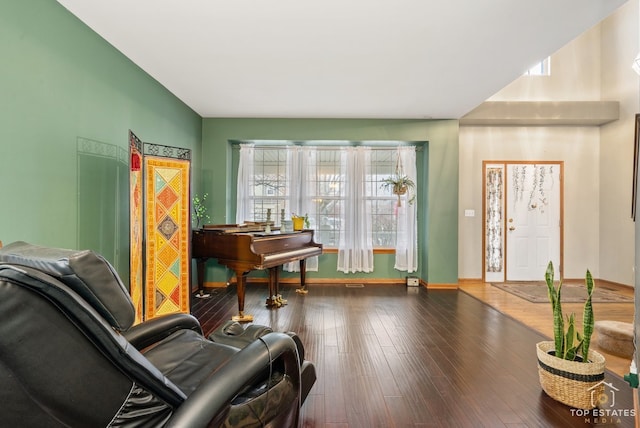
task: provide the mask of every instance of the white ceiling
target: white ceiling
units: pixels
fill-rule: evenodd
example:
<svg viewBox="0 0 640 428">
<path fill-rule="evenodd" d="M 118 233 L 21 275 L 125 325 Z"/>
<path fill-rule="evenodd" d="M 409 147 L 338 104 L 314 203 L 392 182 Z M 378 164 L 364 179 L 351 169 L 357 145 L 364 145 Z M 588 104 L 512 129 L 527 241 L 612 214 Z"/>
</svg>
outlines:
<svg viewBox="0 0 640 428">
<path fill-rule="evenodd" d="M 322 0 L 57 0 L 65 7 L 203 117 L 368 118 L 459 118 L 514 80 L 532 65 L 549 55 L 606 17 L 627 0 Z"/>
</svg>

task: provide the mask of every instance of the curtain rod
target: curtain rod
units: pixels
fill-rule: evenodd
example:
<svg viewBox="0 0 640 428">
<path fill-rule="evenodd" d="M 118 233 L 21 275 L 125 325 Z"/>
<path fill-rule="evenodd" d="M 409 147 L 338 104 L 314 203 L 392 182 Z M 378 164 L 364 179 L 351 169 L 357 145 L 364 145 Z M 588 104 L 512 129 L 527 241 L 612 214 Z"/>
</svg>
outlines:
<svg viewBox="0 0 640 428">
<path fill-rule="evenodd" d="M 428 141 L 416 142 L 392 141 L 366 141 L 362 142 L 358 141 L 334 140 L 291 141 L 284 141 L 279 142 L 272 140 L 231 140 L 229 141 L 233 148 L 238 148 L 242 145 L 253 145 L 262 148 L 271 148 L 275 149 L 279 148 L 296 146 L 301 147 L 306 147 L 313 146 L 320 150 L 328 150 L 343 147 L 369 147 L 375 150 L 388 150 L 400 147 L 409 147 L 414 146 L 417 150 L 421 150 Z"/>
</svg>

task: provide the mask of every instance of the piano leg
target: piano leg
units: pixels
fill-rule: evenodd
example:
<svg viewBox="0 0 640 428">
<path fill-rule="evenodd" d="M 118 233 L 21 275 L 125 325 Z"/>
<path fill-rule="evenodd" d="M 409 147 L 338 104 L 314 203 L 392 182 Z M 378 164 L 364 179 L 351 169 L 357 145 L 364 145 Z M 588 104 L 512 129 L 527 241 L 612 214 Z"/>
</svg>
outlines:
<svg viewBox="0 0 640 428">
<path fill-rule="evenodd" d="M 198 290 L 195 296 L 199 298 L 209 298 L 210 294 L 204 292 L 204 280 L 205 264 L 208 258 L 197 258 L 196 260 L 197 272 L 197 276 Z"/>
<path fill-rule="evenodd" d="M 296 292 L 300 294 L 307 294 L 308 292 L 305 287 L 306 279 L 306 274 L 305 259 L 301 259 L 299 262 L 300 266 L 300 277 L 301 287 L 298 289 L 296 289 Z"/>
<path fill-rule="evenodd" d="M 278 266 L 276 267 L 275 268 L 275 279 L 273 287 L 274 293 L 275 298 L 277 307 L 279 307 L 287 304 L 288 302 L 287 300 L 282 298 L 281 294 L 279 292 L 279 271 L 280 267 Z"/>
<path fill-rule="evenodd" d="M 268 296 L 266 300 L 266 306 L 277 306 L 276 299 L 276 291 L 278 276 L 277 266 L 268 269 Z"/>
<path fill-rule="evenodd" d="M 235 316 L 231 316 L 233 321 L 244 322 L 249 322 L 253 321 L 253 316 L 244 314 L 245 288 L 246 277 L 248 273 L 241 270 L 236 270 L 237 288 L 239 314 Z"/>
<path fill-rule="evenodd" d="M 268 269 L 269 279 L 269 295 L 266 301 L 266 305 L 270 307 L 280 307 L 288 302 L 280 295 L 278 290 L 279 280 L 279 265 Z"/>
</svg>

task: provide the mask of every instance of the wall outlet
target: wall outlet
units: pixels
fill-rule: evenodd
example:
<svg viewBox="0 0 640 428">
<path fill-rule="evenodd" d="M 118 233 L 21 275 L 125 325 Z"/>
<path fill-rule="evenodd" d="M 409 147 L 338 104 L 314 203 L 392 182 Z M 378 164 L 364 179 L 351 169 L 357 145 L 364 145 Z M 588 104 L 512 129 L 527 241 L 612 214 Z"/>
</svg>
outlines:
<svg viewBox="0 0 640 428">
<path fill-rule="evenodd" d="M 415 277 L 408 277 L 407 276 L 406 281 L 407 286 L 411 287 L 415 287 L 419 286 L 419 278 Z"/>
<path fill-rule="evenodd" d="M 466 209 L 464 212 L 465 217 L 475 217 L 475 210 L 471 209 Z"/>
</svg>

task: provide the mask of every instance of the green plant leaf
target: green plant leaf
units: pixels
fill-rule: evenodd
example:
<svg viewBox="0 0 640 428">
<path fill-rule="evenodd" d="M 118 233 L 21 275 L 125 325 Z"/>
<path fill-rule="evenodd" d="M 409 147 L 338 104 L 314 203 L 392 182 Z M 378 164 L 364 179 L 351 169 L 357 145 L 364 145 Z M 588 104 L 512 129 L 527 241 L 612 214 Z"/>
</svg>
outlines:
<svg viewBox="0 0 640 428">
<path fill-rule="evenodd" d="M 565 347 L 562 354 L 564 359 L 569 359 L 573 360 L 575 357 L 575 353 L 576 351 L 575 346 L 573 346 L 575 334 L 575 314 L 571 313 L 567 318 L 567 329 L 565 337 L 564 345 Z"/>
<path fill-rule="evenodd" d="M 193 217 L 196 222 L 196 227 L 200 227 L 200 222 L 208 221 L 210 218 L 207 212 L 207 208 L 204 203 L 209 193 L 205 193 L 201 199 L 197 194 L 192 198 L 193 208 Z"/>
<path fill-rule="evenodd" d="M 562 355 L 564 351 L 564 323 L 561 305 L 561 291 L 562 281 L 561 279 L 556 290 L 554 283 L 554 272 L 553 263 L 549 261 L 545 274 L 545 279 L 548 289 L 548 295 L 552 306 L 554 339 L 554 344 L 556 351 L 556 355 Z"/>
<path fill-rule="evenodd" d="M 592 296 L 594 288 L 594 282 L 591 274 L 589 270 L 586 270 L 585 283 L 588 295 L 587 299 L 584 305 L 583 312 L 583 338 L 581 351 L 585 361 L 587 361 L 592 333 L 594 328 L 594 316 L 592 304 Z"/>
<path fill-rule="evenodd" d="M 582 355 L 582 361 L 587 362 L 590 342 L 594 327 L 594 317 L 592 303 L 592 297 L 594 286 L 594 282 L 589 269 L 587 271 L 585 279 L 588 296 L 583 309 L 583 330 L 582 334 L 576 329 L 575 322 L 575 312 L 566 317 L 566 325 L 561 306 L 561 297 L 562 279 L 561 277 L 556 288 L 554 281 L 554 271 L 552 262 L 549 262 L 545 274 L 545 281 L 547 286 L 549 299 L 552 307 L 555 355 L 561 358 L 574 361 L 578 355 Z"/>
</svg>

